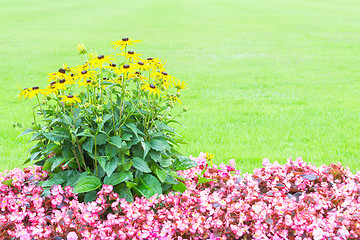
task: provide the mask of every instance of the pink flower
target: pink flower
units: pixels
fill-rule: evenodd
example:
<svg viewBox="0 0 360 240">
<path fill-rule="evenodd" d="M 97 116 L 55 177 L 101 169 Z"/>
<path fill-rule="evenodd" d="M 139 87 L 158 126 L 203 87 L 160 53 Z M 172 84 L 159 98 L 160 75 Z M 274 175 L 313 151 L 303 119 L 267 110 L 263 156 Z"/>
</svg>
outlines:
<svg viewBox="0 0 360 240">
<path fill-rule="evenodd" d="M 67 235 L 67 240 L 78 240 L 78 237 L 76 233 L 72 231 L 73 232 L 69 232 Z"/>
</svg>

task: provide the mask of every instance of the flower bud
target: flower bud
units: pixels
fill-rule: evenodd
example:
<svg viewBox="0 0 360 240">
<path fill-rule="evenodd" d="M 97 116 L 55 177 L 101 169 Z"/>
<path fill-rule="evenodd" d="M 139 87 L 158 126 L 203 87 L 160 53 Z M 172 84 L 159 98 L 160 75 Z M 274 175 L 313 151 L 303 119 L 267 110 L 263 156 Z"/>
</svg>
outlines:
<svg viewBox="0 0 360 240">
<path fill-rule="evenodd" d="M 102 123 L 103 122 L 103 118 L 101 117 L 96 117 L 96 123 Z"/>
<path fill-rule="evenodd" d="M 181 97 L 181 93 L 180 92 L 176 92 L 176 96 L 179 97 Z"/>
<path fill-rule="evenodd" d="M 77 49 L 79 53 L 80 54 L 84 54 L 88 51 L 87 50 L 84 44 L 80 43 L 82 44 L 78 44 L 77 47 Z"/>
<path fill-rule="evenodd" d="M 187 106 L 186 108 L 185 106 L 183 109 L 184 112 L 187 112 L 188 110 Z"/>
</svg>

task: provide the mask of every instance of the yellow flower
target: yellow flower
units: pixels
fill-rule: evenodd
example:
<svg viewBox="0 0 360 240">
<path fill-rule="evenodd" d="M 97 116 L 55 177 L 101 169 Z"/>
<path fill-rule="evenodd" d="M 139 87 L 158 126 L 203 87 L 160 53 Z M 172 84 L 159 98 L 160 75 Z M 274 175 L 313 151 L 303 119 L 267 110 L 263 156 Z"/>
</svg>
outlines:
<svg viewBox="0 0 360 240">
<path fill-rule="evenodd" d="M 128 38 L 122 38 L 122 40 L 112 41 L 111 40 L 111 44 L 116 50 L 119 46 L 121 51 L 122 50 L 125 49 L 125 48 L 128 44 L 128 46 L 132 46 L 135 44 L 133 43 L 142 42 L 139 40 L 132 40 Z"/>
<path fill-rule="evenodd" d="M 183 89 L 188 89 L 186 86 L 188 85 L 184 82 L 183 81 L 174 79 L 173 82 L 173 86 L 177 89 L 177 93 L 178 92 Z"/>
<path fill-rule="evenodd" d="M 81 80 L 85 81 L 89 79 L 91 80 L 96 78 L 96 74 L 97 72 L 93 70 L 93 71 L 82 70 L 82 71 L 77 73 L 74 78 L 80 82 Z"/>
<path fill-rule="evenodd" d="M 28 98 L 28 95 L 31 90 L 29 88 L 25 88 L 21 90 L 19 86 L 18 88 L 22 91 L 19 93 L 19 99 L 21 99 L 21 97 L 25 97 L 23 98 L 26 99 Z"/>
<path fill-rule="evenodd" d="M 148 80 L 148 78 L 141 75 L 141 73 L 137 72 L 133 73 L 132 73 L 128 75 L 128 78 L 131 79 L 133 78 L 143 80 Z"/>
<path fill-rule="evenodd" d="M 50 95 L 50 94 L 54 93 L 55 95 L 58 94 L 59 90 L 57 85 L 60 84 L 55 82 L 55 81 L 53 82 L 51 82 L 49 86 L 45 89 L 44 94 L 46 96 Z"/>
<path fill-rule="evenodd" d="M 122 65 L 118 68 L 115 68 L 114 71 L 116 73 L 119 75 L 122 74 L 126 75 L 127 74 L 131 74 L 135 72 L 136 71 L 135 66 L 136 65 L 129 63 L 131 64 L 126 64 Z"/>
<path fill-rule="evenodd" d="M 66 95 L 68 96 L 64 95 L 60 95 L 62 96 L 58 96 L 62 99 L 61 102 L 68 103 L 70 104 L 78 102 L 80 103 L 81 101 L 79 97 L 77 96 L 79 95 Z"/>
<path fill-rule="evenodd" d="M 28 93 L 27 91 L 27 94 L 23 96 L 26 98 L 32 99 L 31 98 L 38 95 L 39 94 L 44 94 L 44 90 L 43 89 L 39 89 L 39 87 L 37 86 L 32 88 L 31 89 Z"/>
<path fill-rule="evenodd" d="M 109 66 L 108 66 L 103 67 L 111 70 L 113 70 L 116 66 L 116 64 L 114 63 L 110 63 Z"/>
<path fill-rule="evenodd" d="M 95 82 L 90 79 L 85 80 L 87 79 L 83 79 L 83 80 L 78 82 L 78 85 L 81 86 L 88 86 L 94 84 L 94 83 Z"/>
<path fill-rule="evenodd" d="M 64 68 L 60 68 L 58 72 L 48 73 L 49 77 L 48 75 L 48 82 L 57 81 L 55 80 L 64 79 L 68 79 L 72 76 L 70 76 L 66 74 L 66 70 Z"/>
<path fill-rule="evenodd" d="M 215 154 L 210 153 L 206 152 L 206 160 L 209 161 L 211 166 L 213 165 L 212 160 L 215 156 Z"/>
<path fill-rule="evenodd" d="M 93 68 L 102 68 L 104 63 L 110 63 L 115 60 L 112 56 L 110 56 L 98 55 L 97 57 L 90 60 L 89 63 Z"/>
<path fill-rule="evenodd" d="M 136 63 L 136 67 L 141 71 L 148 71 L 149 69 L 149 65 L 144 63 L 143 61 L 139 61 Z"/>
<path fill-rule="evenodd" d="M 161 60 L 158 58 L 147 58 L 147 62 L 153 70 L 157 70 L 161 72 L 165 72 L 165 66 L 164 68 L 165 62 L 166 61 Z"/>
<path fill-rule="evenodd" d="M 131 62 L 137 62 L 142 60 L 140 56 L 141 56 L 141 54 L 137 54 L 133 51 L 128 51 L 125 55 L 125 52 L 118 54 L 117 55 L 121 56 L 125 56 L 126 54 L 126 59 L 127 59 Z"/>
<path fill-rule="evenodd" d="M 82 43 L 77 45 L 77 49 L 80 55 L 82 54 L 86 54 L 87 50 L 84 44 Z"/>
<path fill-rule="evenodd" d="M 160 96 L 161 92 L 159 88 L 156 85 L 147 83 L 148 82 L 144 82 L 144 83 L 141 87 L 142 90 L 150 93 L 148 94 L 150 95 L 154 94 L 155 97 L 157 95 Z"/>
</svg>

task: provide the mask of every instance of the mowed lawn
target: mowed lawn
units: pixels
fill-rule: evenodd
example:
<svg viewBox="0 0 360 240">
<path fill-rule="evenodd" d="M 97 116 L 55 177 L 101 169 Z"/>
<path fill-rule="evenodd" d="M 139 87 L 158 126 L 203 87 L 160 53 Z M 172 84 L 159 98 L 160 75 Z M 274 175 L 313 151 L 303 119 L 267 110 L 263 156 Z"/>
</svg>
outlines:
<svg viewBox="0 0 360 240">
<path fill-rule="evenodd" d="M 27 144 L 28 137 L 17 138 L 24 129 L 13 127 L 13 123 L 19 123 L 28 128 L 32 121 L 32 107 L 36 102 L 18 100 L 18 87 L 47 86 L 47 72 L 57 71 L 64 62 L 71 66 L 82 63 L 83 59 L 77 55 L 76 46 L 80 42 L 102 54 L 115 54 L 108 42 L 126 37 L 142 40 L 134 49 L 146 57 L 157 57 L 167 60 L 168 72 L 188 83 L 190 89 L 183 91 L 182 102 L 190 109 L 181 120 L 184 127 L 176 127 L 188 143 L 180 148 L 185 155 L 198 155 L 200 151 L 216 153 L 215 163 L 225 162 L 232 158 L 236 160 L 238 169 L 246 172 L 261 166 L 262 158 L 283 162 L 290 157 L 303 157 L 305 161 L 318 165 L 341 162 L 357 172 L 360 168 L 360 3 L 356 0 L 184 0 L 177 1 L 159 0 L 121 1 L 117 0 L 97 1 L 75 1 L 19 0 L 15 1 L 0 1 L 0 171 L 20 166 L 27 156 L 26 151 L 31 145 Z"/>
</svg>

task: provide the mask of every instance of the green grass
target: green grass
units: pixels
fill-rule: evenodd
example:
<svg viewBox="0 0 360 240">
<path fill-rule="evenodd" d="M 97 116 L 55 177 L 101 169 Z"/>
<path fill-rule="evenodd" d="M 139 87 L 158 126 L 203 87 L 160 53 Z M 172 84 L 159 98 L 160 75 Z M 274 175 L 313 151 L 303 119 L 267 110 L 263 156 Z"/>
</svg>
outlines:
<svg viewBox="0 0 360 240">
<path fill-rule="evenodd" d="M 181 148 L 185 155 L 197 155 L 201 151 L 214 152 L 218 163 L 233 158 L 237 161 L 239 169 L 245 172 L 261 166 L 262 158 L 283 162 L 286 158 L 302 156 L 304 160 L 318 165 L 340 161 L 355 171 L 360 169 L 360 87 L 360 57 L 359 52 L 360 30 L 360 2 L 355 0 L 185 0 L 178 1 L 160 0 L 121 1 L 109 0 L 104 2 L 74 1 L 19 0 L 15 1 L 0 1 L 0 170 L 10 169 L 21 165 L 26 157 L 27 138 L 16 138 L 23 130 L 12 126 L 15 121 L 29 127 L 32 120 L 31 102 L 17 100 L 18 87 L 45 86 L 47 73 L 57 70 L 65 62 L 69 65 L 81 64 L 82 60 L 77 54 L 75 46 L 81 42 L 103 54 L 113 54 L 108 42 L 125 37 L 143 40 L 135 49 L 145 55 L 166 59 L 169 73 L 189 83 L 190 89 L 183 92 L 182 102 L 190 108 L 182 120 L 185 127 L 177 127 L 188 143 Z"/>
</svg>

